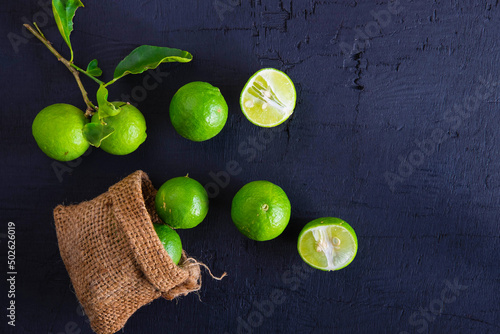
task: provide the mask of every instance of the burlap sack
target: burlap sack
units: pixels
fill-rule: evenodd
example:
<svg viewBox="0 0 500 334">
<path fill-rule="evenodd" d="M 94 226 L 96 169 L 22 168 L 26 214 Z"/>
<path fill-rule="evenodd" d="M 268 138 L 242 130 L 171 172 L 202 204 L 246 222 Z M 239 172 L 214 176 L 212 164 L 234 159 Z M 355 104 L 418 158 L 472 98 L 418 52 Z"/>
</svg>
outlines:
<svg viewBox="0 0 500 334">
<path fill-rule="evenodd" d="M 94 331 L 99 334 L 111 334 L 121 329 L 129 318 L 137 309 L 161 296 L 170 300 L 178 296 L 201 289 L 200 265 L 184 253 L 178 267 L 174 264 L 158 238 L 152 224 L 161 222 L 154 209 L 155 190 L 147 175 L 141 171 L 137 171 L 111 187 L 109 191 L 90 201 L 68 206 L 58 206 L 54 211 L 54 215 L 60 253 L 70 277 L 77 297 L 82 305 Z"/>
</svg>

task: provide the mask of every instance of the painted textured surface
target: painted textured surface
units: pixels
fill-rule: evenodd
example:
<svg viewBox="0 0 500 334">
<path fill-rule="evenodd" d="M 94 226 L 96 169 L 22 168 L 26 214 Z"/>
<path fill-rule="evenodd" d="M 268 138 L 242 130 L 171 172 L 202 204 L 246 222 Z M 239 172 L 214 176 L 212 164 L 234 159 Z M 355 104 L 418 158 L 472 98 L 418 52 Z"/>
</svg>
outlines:
<svg viewBox="0 0 500 334">
<path fill-rule="evenodd" d="M 51 211 L 59 203 L 77 202 L 95 197 L 112 184 L 139 168 L 147 172 L 157 188 L 167 179 L 188 173 L 206 186 L 231 161 L 237 161 L 241 169 L 211 202 L 207 220 L 194 230 L 179 231 L 186 249 L 217 272 L 228 271 L 229 277 L 219 282 L 205 278 L 200 296 L 190 295 L 176 302 L 157 301 L 139 310 L 128 322 L 125 333 L 291 333 L 416 333 L 500 333 L 500 268 L 499 264 L 500 172 L 498 92 L 500 46 L 498 42 L 500 7 L 496 1 L 400 1 L 400 5 L 367 1 L 101 1 L 78 11 L 72 38 L 78 64 L 97 58 L 108 77 L 119 60 L 138 44 L 166 45 L 191 51 L 195 58 L 191 64 L 165 65 L 152 78 L 160 82 L 154 90 L 142 91 L 144 76 L 127 77 L 110 91 L 112 97 L 137 101 L 148 122 L 148 140 L 137 152 L 125 157 L 114 157 L 96 149 L 74 164 L 63 164 L 70 171 L 58 178 L 51 162 L 37 147 L 31 135 L 30 125 L 37 112 L 49 104 L 64 102 L 84 108 L 71 76 L 40 43 L 30 40 L 13 48 L 7 36 L 10 31 L 21 36 L 23 17 L 43 20 L 38 0 L 6 3 L 0 11 L 2 95 L 1 152 L 2 191 L 0 204 L 3 224 L 10 220 L 17 223 L 18 295 L 18 325 L 12 333 L 90 333 L 59 255 Z M 245 239 L 230 222 L 230 201 L 242 184 L 263 178 L 282 186 L 292 202 L 292 220 L 282 236 L 270 242 L 259 243 Z M 230 107 L 227 127 L 215 139 L 201 143 L 189 142 L 176 134 L 168 119 L 168 103 L 180 85 L 196 80 L 207 81 L 220 88 Z M 238 108 L 239 92 L 249 76 L 263 66 L 285 70 L 296 84 L 299 101 L 293 118 L 272 132 L 249 124 Z M 342 271 L 330 273 L 303 270 L 296 249 L 296 239 L 303 224 L 320 216 L 338 216 L 349 222 L 358 233 L 359 251 L 353 263 Z M 58 50 L 65 49 L 52 20 L 43 28 Z M 92 96 L 97 87 L 85 80 Z M 2 241 L 2 263 L 6 253 Z"/>
</svg>

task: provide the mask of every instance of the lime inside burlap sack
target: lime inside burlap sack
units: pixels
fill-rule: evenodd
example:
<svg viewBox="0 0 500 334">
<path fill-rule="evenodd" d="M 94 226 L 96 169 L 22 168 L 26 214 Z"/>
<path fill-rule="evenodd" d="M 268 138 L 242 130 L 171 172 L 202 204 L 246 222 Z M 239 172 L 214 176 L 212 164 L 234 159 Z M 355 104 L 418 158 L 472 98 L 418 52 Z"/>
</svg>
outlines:
<svg viewBox="0 0 500 334">
<path fill-rule="evenodd" d="M 189 257 L 184 253 L 177 267 L 163 247 L 153 227 L 153 223 L 162 223 L 155 211 L 154 202 L 156 191 L 145 172 L 137 171 L 111 187 L 107 192 L 92 200 L 75 205 L 55 207 L 54 215 L 60 253 L 70 277 L 77 297 L 82 305 L 94 331 L 100 334 L 114 333 L 122 328 L 130 316 L 142 306 L 162 296 L 168 300 L 201 289 L 200 263 Z"/>
</svg>

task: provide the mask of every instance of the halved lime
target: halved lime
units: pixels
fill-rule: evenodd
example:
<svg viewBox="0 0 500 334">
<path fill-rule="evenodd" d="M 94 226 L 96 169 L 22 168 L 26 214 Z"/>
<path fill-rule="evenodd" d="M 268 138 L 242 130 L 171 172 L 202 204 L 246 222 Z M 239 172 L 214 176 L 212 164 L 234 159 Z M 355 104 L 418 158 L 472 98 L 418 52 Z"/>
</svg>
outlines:
<svg viewBox="0 0 500 334">
<path fill-rule="evenodd" d="M 254 124 L 263 127 L 274 127 L 284 122 L 293 112 L 296 102 L 296 91 L 293 82 L 284 72 L 271 68 L 264 68 L 255 73 L 248 81 L 244 87 L 240 96 L 240 105 L 243 112 L 247 119 Z"/>
<path fill-rule="evenodd" d="M 316 219 L 305 225 L 298 238 L 298 250 L 299 254 L 304 261 L 311 266 L 317 269 L 328 271 L 338 270 L 343 268 L 350 264 L 356 255 L 358 246 L 356 234 L 349 224 L 338 218 L 326 217 Z"/>
</svg>

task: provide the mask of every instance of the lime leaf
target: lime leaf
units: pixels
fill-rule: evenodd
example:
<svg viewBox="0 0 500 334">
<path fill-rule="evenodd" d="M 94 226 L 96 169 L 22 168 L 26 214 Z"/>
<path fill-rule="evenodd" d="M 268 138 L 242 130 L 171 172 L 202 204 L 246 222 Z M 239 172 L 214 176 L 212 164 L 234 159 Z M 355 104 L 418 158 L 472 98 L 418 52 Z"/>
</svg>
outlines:
<svg viewBox="0 0 500 334">
<path fill-rule="evenodd" d="M 97 59 L 94 59 L 88 64 L 86 72 L 91 75 L 95 77 L 98 77 L 102 75 L 102 70 L 98 67 L 98 63 Z"/>
<path fill-rule="evenodd" d="M 150 69 L 154 69 L 162 63 L 171 62 L 179 62 L 184 63 L 189 62 L 194 58 L 189 52 L 171 48 L 143 45 L 135 49 L 119 63 L 114 72 L 114 81 L 128 74 L 138 74 Z"/>
<path fill-rule="evenodd" d="M 96 147 L 100 146 L 102 141 L 111 135 L 115 130 L 115 129 L 108 125 L 99 123 L 87 123 L 83 129 L 83 133 L 87 141 L 92 145 Z"/>
<path fill-rule="evenodd" d="M 115 105 L 108 101 L 108 91 L 105 87 L 104 85 L 101 85 L 97 92 L 97 96 L 98 108 L 99 119 L 103 119 L 103 118 L 111 116 L 115 116 L 119 114 L 121 110 L 120 107 L 115 106 Z"/>
<path fill-rule="evenodd" d="M 70 35 L 73 30 L 73 19 L 75 15 L 77 9 L 84 6 L 80 0 L 52 0 L 52 6 L 55 20 L 59 30 L 63 38 L 66 42 L 71 52 L 71 62 L 73 59 L 73 52 L 70 40 Z"/>
</svg>

